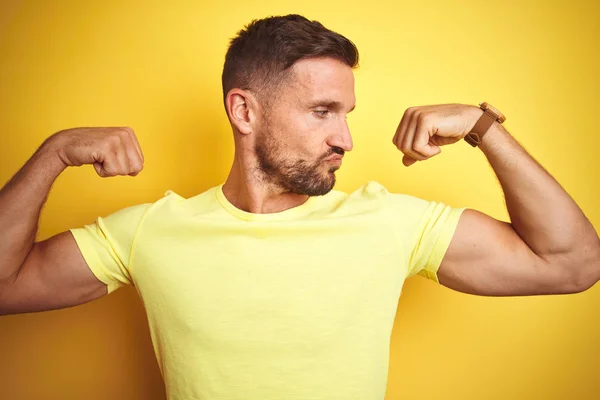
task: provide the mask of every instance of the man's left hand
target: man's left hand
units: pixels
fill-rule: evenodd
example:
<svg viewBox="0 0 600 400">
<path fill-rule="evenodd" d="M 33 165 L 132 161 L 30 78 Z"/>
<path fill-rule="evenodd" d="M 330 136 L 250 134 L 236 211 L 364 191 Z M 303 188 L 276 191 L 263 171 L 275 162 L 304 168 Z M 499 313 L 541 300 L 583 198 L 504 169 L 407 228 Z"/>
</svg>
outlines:
<svg viewBox="0 0 600 400">
<path fill-rule="evenodd" d="M 397 148 L 404 153 L 403 164 L 408 167 L 416 162 L 428 159 L 440 153 L 440 146 L 451 144 L 463 139 L 471 130 L 484 112 L 477 106 L 460 104 L 444 104 L 440 105 L 417 106 L 408 108 L 405 112 L 396 131 L 393 141 Z"/>
</svg>

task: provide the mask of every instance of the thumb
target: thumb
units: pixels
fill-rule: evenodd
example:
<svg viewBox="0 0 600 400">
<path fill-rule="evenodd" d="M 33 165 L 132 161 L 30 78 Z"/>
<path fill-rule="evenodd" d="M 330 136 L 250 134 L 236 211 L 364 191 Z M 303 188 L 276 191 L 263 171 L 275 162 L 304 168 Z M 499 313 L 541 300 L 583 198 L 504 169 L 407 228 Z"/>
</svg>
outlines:
<svg viewBox="0 0 600 400">
<path fill-rule="evenodd" d="M 406 155 L 404 155 L 402 159 L 403 164 L 407 167 L 415 163 L 417 160 L 414 159 Z"/>
<path fill-rule="evenodd" d="M 100 177 L 107 177 L 108 175 L 106 171 L 105 171 L 102 163 L 97 161 L 93 163 L 93 166 L 95 170 Z"/>
</svg>

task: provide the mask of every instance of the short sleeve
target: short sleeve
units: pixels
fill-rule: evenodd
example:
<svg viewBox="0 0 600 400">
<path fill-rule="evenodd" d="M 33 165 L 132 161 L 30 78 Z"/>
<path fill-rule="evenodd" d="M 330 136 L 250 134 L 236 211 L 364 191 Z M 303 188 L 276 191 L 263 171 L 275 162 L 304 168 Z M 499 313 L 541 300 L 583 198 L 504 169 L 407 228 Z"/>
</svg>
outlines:
<svg viewBox="0 0 600 400">
<path fill-rule="evenodd" d="M 82 254 L 90 269 L 97 278 L 108 286 L 108 294 L 124 285 L 132 283 L 128 265 L 136 233 L 146 211 L 151 204 L 141 204 L 119 210 L 105 217 L 98 217 L 94 223 L 70 230 Z"/>
<path fill-rule="evenodd" d="M 394 225 L 407 261 L 407 278 L 418 274 L 439 283 L 437 272 L 457 227 L 461 214 L 467 208 L 455 208 L 440 202 L 426 200 L 404 194 L 390 194 L 392 205 Z"/>
</svg>

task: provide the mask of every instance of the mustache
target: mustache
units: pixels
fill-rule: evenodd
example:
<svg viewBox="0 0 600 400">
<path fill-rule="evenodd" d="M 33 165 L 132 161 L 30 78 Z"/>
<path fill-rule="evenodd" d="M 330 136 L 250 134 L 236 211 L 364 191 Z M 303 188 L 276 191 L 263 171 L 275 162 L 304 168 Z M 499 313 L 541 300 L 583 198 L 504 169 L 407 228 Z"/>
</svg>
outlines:
<svg viewBox="0 0 600 400">
<path fill-rule="evenodd" d="M 332 156 L 336 154 L 344 156 L 345 152 L 343 149 L 334 146 L 333 148 L 332 146 L 331 152 L 328 153 L 322 158 L 325 159 Z"/>
</svg>

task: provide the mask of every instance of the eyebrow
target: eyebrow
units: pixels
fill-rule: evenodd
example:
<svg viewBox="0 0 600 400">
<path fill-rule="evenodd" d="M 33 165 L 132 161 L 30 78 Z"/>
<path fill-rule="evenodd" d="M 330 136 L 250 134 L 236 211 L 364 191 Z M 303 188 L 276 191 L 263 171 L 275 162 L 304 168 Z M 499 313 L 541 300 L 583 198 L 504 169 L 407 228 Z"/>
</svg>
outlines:
<svg viewBox="0 0 600 400">
<path fill-rule="evenodd" d="M 310 108 L 317 107 L 324 107 L 336 110 L 340 110 L 343 109 L 343 105 L 341 102 L 333 100 L 318 100 L 311 103 L 310 104 Z M 347 112 L 351 112 L 355 109 L 356 105 L 356 104 Z"/>
</svg>

